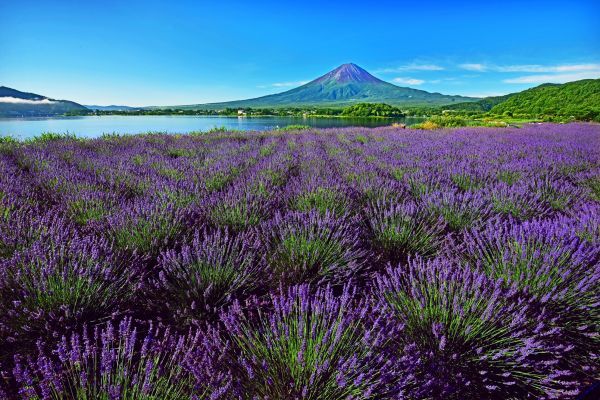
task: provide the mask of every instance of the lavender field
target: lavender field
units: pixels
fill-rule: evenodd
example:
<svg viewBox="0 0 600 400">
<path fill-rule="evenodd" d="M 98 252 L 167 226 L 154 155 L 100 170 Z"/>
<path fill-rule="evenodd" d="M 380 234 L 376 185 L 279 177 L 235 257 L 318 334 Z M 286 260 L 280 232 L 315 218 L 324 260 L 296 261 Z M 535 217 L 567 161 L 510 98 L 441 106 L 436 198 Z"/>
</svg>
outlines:
<svg viewBox="0 0 600 400">
<path fill-rule="evenodd" d="M 0 398 L 49 399 L 519 399 L 574 398 L 600 377 L 600 124 L 545 124 L 503 129 L 481 128 L 429 131 L 404 130 L 391 127 L 181 135 L 152 134 L 83 140 L 50 138 L 23 143 L 5 141 L 0 148 Z"/>
</svg>

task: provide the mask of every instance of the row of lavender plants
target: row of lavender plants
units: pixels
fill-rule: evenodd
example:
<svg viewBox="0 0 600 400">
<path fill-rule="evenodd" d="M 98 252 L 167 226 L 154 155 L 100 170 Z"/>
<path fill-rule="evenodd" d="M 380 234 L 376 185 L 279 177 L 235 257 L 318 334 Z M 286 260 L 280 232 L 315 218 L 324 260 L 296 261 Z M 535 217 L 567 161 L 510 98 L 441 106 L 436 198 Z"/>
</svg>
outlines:
<svg viewBox="0 0 600 400">
<path fill-rule="evenodd" d="M 174 135 L 153 134 L 82 140 L 69 138 L 0 143 L 0 398 L 53 399 L 512 399 L 572 398 L 600 377 L 600 125 L 570 124 L 426 132 L 385 128 L 350 128 L 287 132 Z"/>
</svg>

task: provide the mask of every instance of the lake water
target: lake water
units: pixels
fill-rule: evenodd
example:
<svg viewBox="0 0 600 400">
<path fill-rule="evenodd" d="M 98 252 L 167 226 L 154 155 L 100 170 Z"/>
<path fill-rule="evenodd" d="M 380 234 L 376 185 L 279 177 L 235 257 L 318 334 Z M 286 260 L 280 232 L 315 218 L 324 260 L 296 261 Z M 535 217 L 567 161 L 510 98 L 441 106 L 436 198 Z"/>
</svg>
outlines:
<svg viewBox="0 0 600 400">
<path fill-rule="evenodd" d="M 408 125 L 421 122 L 421 118 L 388 119 L 362 118 L 312 118 L 290 117 L 231 117 L 209 116 L 85 116 L 83 117 L 26 118 L 0 118 L 0 136 L 11 136 L 21 139 L 33 138 L 45 132 L 74 134 L 80 137 L 98 137 L 105 133 L 132 134 L 150 132 L 185 133 L 193 131 L 206 131 L 216 127 L 224 127 L 230 129 L 263 131 L 295 124 L 321 128 L 353 126 L 372 127 L 390 125 L 395 122 L 404 123 Z"/>
</svg>

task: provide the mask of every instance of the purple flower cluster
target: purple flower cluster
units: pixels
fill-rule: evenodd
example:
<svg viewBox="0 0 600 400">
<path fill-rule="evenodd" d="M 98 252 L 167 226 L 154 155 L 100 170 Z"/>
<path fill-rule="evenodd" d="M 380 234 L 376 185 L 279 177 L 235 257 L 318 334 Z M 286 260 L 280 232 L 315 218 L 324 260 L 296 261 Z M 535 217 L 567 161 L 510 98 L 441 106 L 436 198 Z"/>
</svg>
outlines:
<svg viewBox="0 0 600 400">
<path fill-rule="evenodd" d="M 90 140 L 62 139 L 0 144 L 0 399 L 463 399 L 470 398 L 567 399 L 575 396 L 600 378 L 600 126 L 592 124 L 544 125 L 500 129 L 472 128 L 427 132 L 391 128 L 351 128 L 280 132 L 214 133 L 202 135 L 165 135 L 111 136 Z"/>
</svg>

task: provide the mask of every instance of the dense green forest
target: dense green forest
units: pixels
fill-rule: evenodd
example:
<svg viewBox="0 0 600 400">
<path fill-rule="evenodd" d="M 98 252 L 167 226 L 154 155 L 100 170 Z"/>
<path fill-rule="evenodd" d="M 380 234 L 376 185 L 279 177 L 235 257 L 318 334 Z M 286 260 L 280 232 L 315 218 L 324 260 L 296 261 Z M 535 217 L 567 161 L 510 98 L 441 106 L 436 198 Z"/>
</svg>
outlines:
<svg viewBox="0 0 600 400">
<path fill-rule="evenodd" d="M 227 108 L 220 110 L 165 109 L 150 108 L 146 109 L 124 110 L 87 110 L 69 115 L 182 115 L 203 115 L 226 116 L 295 116 L 299 117 L 318 116 L 366 117 L 382 117 L 397 118 L 405 115 L 399 108 L 381 103 L 361 103 L 355 105 L 343 108 L 329 108 L 309 107 L 301 108 L 297 107 L 279 108 Z"/>
<path fill-rule="evenodd" d="M 548 119 L 586 120 L 600 121 L 600 79 L 589 79 L 561 84 L 544 84 L 524 91 L 503 96 L 489 97 L 476 102 L 455 104 L 437 108 L 443 112 L 462 115 L 471 115 L 479 113 L 495 116 Z"/>
<path fill-rule="evenodd" d="M 390 117 L 395 118 L 404 116 L 404 113 L 399 108 L 391 106 L 387 104 L 360 103 L 346 108 L 342 111 L 341 115 L 347 116 L 360 117 Z"/>
<path fill-rule="evenodd" d="M 112 110 L 87 110 L 82 112 L 72 113 L 70 115 L 198 115 L 233 116 L 295 116 L 299 117 L 308 116 L 331 116 L 354 117 L 378 117 L 395 118 L 404 117 L 405 113 L 399 108 L 383 103 L 361 103 L 343 108 L 324 108 L 312 107 L 300 108 L 296 107 L 282 108 L 226 108 L 222 110 L 202 110 L 180 109 L 158 109 Z M 423 107 L 422 111 L 427 110 Z"/>
<path fill-rule="evenodd" d="M 519 115 L 558 116 L 573 118 L 579 120 L 600 120 L 600 79 L 590 80 L 585 80 L 567 83 L 561 85 L 551 84 L 546 84 L 512 95 L 506 100 L 496 105 L 489 111 L 494 114 Z"/>
</svg>

